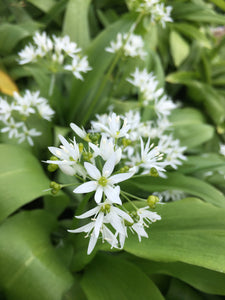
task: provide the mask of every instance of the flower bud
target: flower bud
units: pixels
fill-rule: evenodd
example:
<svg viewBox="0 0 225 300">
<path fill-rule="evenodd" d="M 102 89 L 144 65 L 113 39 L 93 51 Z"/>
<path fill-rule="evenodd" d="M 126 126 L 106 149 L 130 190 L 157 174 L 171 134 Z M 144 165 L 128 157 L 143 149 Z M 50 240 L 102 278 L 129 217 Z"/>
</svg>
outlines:
<svg viewBox="0 0 225 300">
<path fill-rule="evenodd" d="M 147 204 L 148 204 L 150 208 L 154 209 L 156 207 L 156 203 L 159 202 L 159 197 L 158 197 L 154 195 L 150 195 L 147 199 Z"/>
<path fill-rule="evenodd" d="M 122 143 L 124 147 L 125 148 L 130 145 L 131 145 L 132 141 L 129 139 L 123 138 L 122 141 Z"/>
<path fill-rule="evenodd" d="M 150 170 L 149 174 L 151 175 L 149 176 L 158 177 L 159 176 L 158 172 L 156 168 L 152 167 Z"/>
</svg>

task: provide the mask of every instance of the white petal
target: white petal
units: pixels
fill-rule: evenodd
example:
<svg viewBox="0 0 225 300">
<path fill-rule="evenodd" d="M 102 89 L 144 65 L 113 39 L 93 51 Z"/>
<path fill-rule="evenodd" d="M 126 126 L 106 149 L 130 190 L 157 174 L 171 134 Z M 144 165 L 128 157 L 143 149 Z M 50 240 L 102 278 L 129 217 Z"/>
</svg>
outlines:
<svg viewBox="0 0 225 300">
<path fill-rule="evenodd" d="M 77 217 L 75 218 L 81 219 L 89 217 L 95 215 L 97 212 L 98 214 L 99 208 L 100 210 L 99 206 L 96 207 L 82 214 L 74 217 Z"/>
<path fill-rule="evenodd" d="M 75 233 L 86 232 L 90 232 L 94 226 L 95 222 L 90 222 L 92 223 L 89 223 L 83 226 L 73 230 L 67 230 L 68 232 Z"/>
<path fill-rule="evenodd" d="M 132 173 L 119 173 L 121 174 L 117 174 L 110 177 L 109 180 L 110 184 L 115 184 L 126 180 L 130 178 L 135 174 Z"/>
<path fill-rule="evenodd" d="M 75 193 L 88 193 L 93 191 L 96 190 L 97 186 L 97 185 L 96 181 L 91 181 L 84 183 L 79 186 L 75 189 L 72 191 Z"/>
<path fill-rule="evenodd" d="M 85 130 L 83 130 L 75 124 L 73 123 L 71 123 L 70 126 L 76 134 L 80 137 L 84 139 L 86 136 Z"/>
<path fill-rule="evenodd" d="M 105 188 L 104 186 L 104 191 L 107 197 L 112 203 L 116 203 L 121 205 L 122 203 L 118 193 L 117 190 L 116 190 L 110 186 L 106 186 Z"/>
<path fill-rule="evenodd" d="M 115 166 L 116 160 L 115 154 L 113 154 L 106 162 L 103 168 L 103 169 L 102 173 L 105 178 L 106 176 L 106 178 L 110 176 L 113 171 Z"/>
<path fill-rule="evenodd" d="M 97 236 L 98 236 L 103 223 L 104 213 L 102 212 L 100 212 L 97 218 L 96 218 L 94 230 L 94 234 Z"/>
<path fill-rule="evenodd" d="M 100 171 L 93 165 L 87 162 L 85 162 L 84 165 L 89 175 L 93 178 L 97 180 L 100 179 L 101 175 Z"/>
<path fill-rule="evenodd" d="M 98 237 L 99 236 L 95 236 L 92 232 L 92 235 L 91 235 L 88 247 L 87 254 L 89 255 L 93 250 L 96 244 Z"/>
<path fill-rule="evenodd" d="M 103 187 L 102 186 L 98 186 L 96 190 L 96 192 L 94 198 L 96 202 L 96 203 L 100 203 L 102 198 L 103 191 Z"/>
<path fill-rule="evenodd" d="M 112 207 L 112 209 L 110 210 L 115 211 L 115 213 L 124 219 L 131 223 L 133 223 L 133 220 L 127 213 L 120 209 L 116 207 Z"/>
</svg>

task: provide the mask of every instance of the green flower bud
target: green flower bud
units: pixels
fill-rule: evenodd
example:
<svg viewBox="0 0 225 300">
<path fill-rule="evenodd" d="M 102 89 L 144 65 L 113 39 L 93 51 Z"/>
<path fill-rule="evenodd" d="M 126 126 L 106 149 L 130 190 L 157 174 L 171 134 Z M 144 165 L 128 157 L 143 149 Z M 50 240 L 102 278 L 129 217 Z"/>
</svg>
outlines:
<svg viewBox="0 0 225 300">
<path fill-rule="evenodd" d="M 158 197 L 154 195 L 150 195 L 147 199 L 147 202 L 150 208 L 154 209 L 156 207 L 156 203 L 159 202 L 159 197 Z"/>
<path fill-rule="evenodd" d="M 83 159 L 86 161 L 90 161 L 93 156 L 94 155 L 90 152 L 85 152 L 81 155 L 83 155 Z"/>
<path fill-rule="evenodd" d="M 98 133 L 93 133 L 95 134 L 90 134 L 89 137 L 92 143 L 97 144 L 99 140 L 100 136 L 100 134 Z"/>
<path fill-rule="evenodd" d="M 121 173 L 127 173 L 129 171 L 129 167 L 127 166 L 122 167 L 119 171 Z"/>
<path fill-rule="evenodd" d="M 158 172 L 156 168 L 152 167 L 150 170 L 149 174 L 154 177 L 158 177 L 159 176 Z"/>
<path fill-rule="evenodd" d="M 133 211 L 129 213 L 129 214 L 136 224 L 140 219 L 140 216 L 138 215 L 136 211 Z"/>
<path fill-rule="evenodd" d="M 56 194 L 57 194 L 62 187 L 61 185 L 53 181 L 51 182 L 50 183 L 50 188 L 52 188 L 51 191 L 51 193 L 55 195 Z"/>
<path fill-rule="evenodd" d="M 58 169 L 58 165 L 56 164 L 49 164 L 47 168 L 47 169 L 49 172 L 53 172 L 57 170 Z"/>
</svg>

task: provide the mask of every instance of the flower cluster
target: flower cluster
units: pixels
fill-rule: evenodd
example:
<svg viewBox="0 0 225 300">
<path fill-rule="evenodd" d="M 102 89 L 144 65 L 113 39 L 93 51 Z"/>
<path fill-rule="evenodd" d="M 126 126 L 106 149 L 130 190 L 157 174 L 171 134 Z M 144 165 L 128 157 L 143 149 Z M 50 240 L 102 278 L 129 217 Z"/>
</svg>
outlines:
<svg viewBox="0 0 225 300">
<path fill-rule="evenodd" d="M 127 33 L 121 34 L 123 33 L 118 33 L 116 39 L 116 41 L 111 41 L 110 45 L 111 46 L 106 48 L 106 51 L 111 53 L 115 53 L 119 51 L 122 51 L 123 55 L 127 57 L 139 57 L 143 60 L 147 54 L 144 50 L 144 42 L 141 36 L 131 33 Z"/>
<path fill-rule="evenodd" d="M 182 199 L 188 196 L 187 195 L 187 194 L 180 190 L 165 190 L 167 191 L 157 192 L 155 192 L 152 194 L 156 196 L 160 199 L 158 200 L 164 202 L 173 201 L 177 201 Z"/>
<path fill-rule="evenodd" d="M 78 177 L 83 183 L 77 186 L 73 192 L 76 194 L 81 194 L 92 193 L 95 207 L 76 217 L 81 219 L 91 217 L 91 222 L 79 228 L 69 231 L 76 233 L 85 231 L 90 238 L 88 249 L 88 254 L 91 253 L 95 246 L 100 235 L 103 241 L 107 241 L 112 247 L 123 248 L 125 240 L 128 235 L 128 230 L 138 235 L 139 241 L 141 241 L 141 237 L 148 237 L 145 228 L 151 223 L 162 218 L 155 212 L 150 211 L 150 208 L 154 208 L 152 201 L 158 201 L 156 196 L 151 196 L 147 199 L 142 199 L 138 197 L 121 190 L 119 183 L 127 180 L 137 174 L 146 174 L 149 176 L 164 176 L 167 166 L 176 167 L 185 157 L 182 151 L 184 148 L 179 147 L 179 140 L 173 140 L 171 135 L 167 136 L 170 141 L 168 144 L 162 141 L 166 138 L 166 135 L 162 135 L 162 140 L 158 137 L 153 140 L 157 146 L 150 142 L 150 137 L 142 134 L 145 123 L 141 121 L 141 116 L 139 111 L 131 111 L 123 115 L 118 115 L 113 112 L 107 115 L 97 115 L 97 120 L 91 122 L 91 129 L 87 132 L 83 129 L 72 123 L 71 126 L 77 137 L 69 142 L 62 136 L 59 136 L 61 147 L 49 147 L 50 152 L 54 155 L 51 159 L 46 161 L 51 169 L 55 170 L 58 166 L 65 174 Z M 138 199 L 145 203 L 145 207 L 141 208 L 136 207 L 131 200 Z M 131 202 L 131 210 L 123 202 Z M 171 160 L 167 159 L 171 156 Z M 77 140 L 81 141 L 79 144 Z"/>
<path fill-rule="evenodd" d="M 39 136 L 42 134 L 34 128 L 28 128 L 26 121 L 35 114 L 44 119 L 50 121 L 54 114 L 54 112 L 49 105 L 46 99 L 39 96 L 39 91 L 35 92 L 31 92 L 28 90 L 26 90 L 23 96 L 20 95 L 16 92 L 14 92 L 12 101 L 9 104 L 9 101 L 0 97 L 0 120 L 3 125 L 1 132 L 8 133 L 9 138 L 17 138 L 20 143 L 27 140 L 30 145 L 33 146 L 33 142 L 32 137 Z"/>
<path fill-rule="evenodd" d="M 153 23 L 160 23 L 164 28 L 166 22 L 173 22 L 173 21 L 170 15 L 171 15 L 172 7 L 170 6 L 166 6 L 159 0 L 128 0 L 128 5 L 131 9 L 146 15 L 150 15 L 151 21 Z"/>
<path fill-rule="evenodd" d="M 86 56 L 82 56 L 80 52 L 82 49 L 78 47 L 75 42 L 71 42 L 69 36 L 57 37 L 54 35 L 51 37 L 47 36 L 46 32 L 41 33 L 36 32 L 33 38 L 33 44 L 28 45 L 22 50 L 18 53 L 19 57 L 19 64 L 23 64 L 41 62 L 43 66 L 47 67 L 49 71 L 54 73 L 59 71 L 59 72 L 64 70 L 71 71 L 76 78 L 83 80 L 82 73 L 86 73 L 87 71 L 91 70 Z"/>
</svg>

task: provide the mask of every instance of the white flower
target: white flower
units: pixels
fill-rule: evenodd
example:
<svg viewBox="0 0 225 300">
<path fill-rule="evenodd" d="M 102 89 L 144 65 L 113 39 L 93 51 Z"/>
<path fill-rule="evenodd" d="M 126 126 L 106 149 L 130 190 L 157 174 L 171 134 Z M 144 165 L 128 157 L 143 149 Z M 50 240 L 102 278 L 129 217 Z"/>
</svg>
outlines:
<svg viewBox="0 0 225 300">
<path fill-rule="evenodd" d="M 85 162 L 84 165 L 86 169 L 88 174 L 93 180 L 87 182 L 82 184 L 76 188 L 73 192 L 76 193 L 88 193 L 96 190 L 94 198 L 96 203 L 100 203 L 103 195 L 103 192 L 109 200 L 113 203 L 121 204 L 122 203 L 118 193 L 116 191 L 114 185 L 115 184 L 128 179 L 133 176 L 133 173 L 123 173 L 110 176 L 114 169 L 116 163 L 116 159 L 115 154 L 108 159 L 104 165 L 102 170 L 102 174 L 97 168 L 97 167 L 89 163 Z"/>
<path fill-rule="evenodd" d="M 18 135 L 19 141 L 17 142 L 21 143 L 26 140 L 27 140 L 31 147 L 32 146 L 34 145 L 32 138 L 33 137 L 39 136 L 43 133 L 36 131 L 37 130 L 33 128 L 31 129 L 27 129 L 27 128 L 24 124 L 22 128 L 23 132 Z"/>
<path fill-rule="evenodd" d="M 47 36 L 46 32 L 41 32 L 43 33 L 36 32 L 33 38 L 34 41 L 37 46 L 37 50 L 36 51 L 38 55 L 42 57 L 48 54 L 53 48 L 53 43 L 51 39 Z"/>
<path fill-rule="evenodd" d="M 151 17 L 151 21 L 153 22 L 158 21 L 163 25 L 161 26 L 165 28 L 165 23 L 168 22 L 173 22 L 173 20 L 170 16 L 172 9 L 172 7 L 170 6 L 165 7 L 163 3 L 162 3 L 154 6 L 151 13 L 152 13 Z"/>
<path fill-rule="evenodd" d="M 94 157 L 97 157 L 99 154 L 105 161 L 108 160 L 111 156 L 115 155 L 116 159 L 116 164 L 121 160 L 122 152 L 121 148 L 117 148 L 119 149 L 115 150 L 115 145 L 112 139 L 113 138 L 108 138 L 104 136 L 102 136 L 99 147 L 93 144 L 94 143 L 89 143 L 90 148 L 94 151 Z"/>
<path fill-rule="evenodd" d="M 113 41 L 110 42 L 110 47 L 106 47 L 106 51 L 111 53 L 115 53 L 121 49 L 123 50 L 125 56 L 135 57 L 138 56 L 143 60 L 147 53 L 143 50 L 144 48 L 144 43 L 142 37 L 131 33 L 126 33 L 124 34 L 118 33 L 115 42 Z"/>
<path fill-rule="evenodd" d="M 65 64 L 64 69 L 72 72 L 77 79 L 83 80 L 81 73 L 85 73 L 92 69 L 89 65 L 87 58 L 87 56 L 85 56 L 81 58 L 77 55 L 76 55 L 74 56 L 73 57 L 72 64 L 70 65 L 66 65 Z"/>
<path fill-rule="evenodd" d="M 14 109 L 18 111 L 20 114 L 27 117 L 31 114 L 35 114 L 35 110 L 32 106 L 31 98 L 27 95 L 25 94 L 23 97 L 21 96 L 16 92 L 13 93 L 13 94 L 15 101 Z"/>
<path fill-rule="evenodd" d="M 157 196 L 166 202 L 170 200 L 175 201 L 181 200 L 182 199 L 186 197 L 186 195 L 183 191 L 177 190 L 169 190 L 160 192 L 155 192 L 152 194 Z"/>
<path fill-rule="evenodd" d="M 166 116 L 170 115 L 171 111 L 172 110 L 178 107 L 177 106 L 175 103 L 174 104 L 170 98 L 169 100 L 167 96 L 163 96 L 160 100 L 156 99 L 154 107 L 155 111 L 159 118 L 162 116 Z"/>
<path fill-rule="evenodd" d="M 63 136 L 59 135 L 59 138 L 62 144 L 60 148 L 54 147 L 50 147 L 48 148 L 51 153 L 59 159 L 60 160 L 47 160 L 46 163 L 55 164 L 57 164 L 62 171 L 66 174 L 72 176 L 78 173 L 79 174 L 84 177 L 85 177 L 86 173 L 84 170 L 84 168 L 80 165 L 79 161 L 81 156 L 79 149 L 79 148 L 74 137 L 73 142 L 69 143 L 68 142 Z"/>
<path fill-rule="evenodd" d="M 88 133 L 86 132 L 84 128 L 82 128 L 82 129 L 75 124 L 73 123 L 71 123 L 70 126 L 75 133 L 81 138 L 86 141 L 90 141 L 90 138 L 88 137 Z"/>
<path fill-rule="evenodd" d="M 73 57 L 73 55 L 81 51 L 82 49 L 77 47 L 77 45 L 75 42 L 71 42 L 70 39 L 71 38 L 67 35 L 63 37 L 57 37 L 54 35 L 53 34 L 53 39 L 55 43 L 54 44 L 54 48 L 57 54 L 61 54 L 62 50 L 63 51 L 68 55 L 72 57 Z"/>
<path fill-rule="evenodd" d="M 88 250 L 88 254 L 90 254 L 94 247 L 101 232 L 103 237 L 103 241 L 106 240 L 110 243 L 112 247 L 117 247 L 118 243 L 116 237 L 118 233 L 126 237 L 127 236 L 126 229 L 124 224 L 124 220 L 132 224 L 133 220 L 127 213 L 120 209 L 116 207 L 114 207 L 112 202 L 108 200 L 104 201 L 106 202 L 100 204 L 94 208 L 76 217 L 80 219 L 87 218 L 93 216 L 92 222 L 86 225 L 81 227 L 74 230 L 69 230 L 69 232 L 77 233 L 78 232 L 88 232 L 89 235 L 92 230 L 91 238 L 89 244 Z M 106 224 L 110 224 L 116 232 L 115 236 L 107 227 Z M 118 193 L 120 192 L 118 186 L 116 189 Z"/>
<path fill-rule="evenodd" d="M 52 121 L 51 120 L 55 112 L 54 111 L 47 103 L 43 102 L 37 105 L 37 109 L 39 113 L 42 118 L 48 121 Z"/>
<path fill-rule="evenodd" d="M 13 104 L 9 104 L 7 101 L 0 97 L 0 120 L 4 121 L 8 120 L 11 115 L 13 110 L 14 110 L 14 106 Z"/>
<path fill-rule="evenodd" d="M 157 212 L 152 212 L 147 209 L 149 209 L 148 205 L 147 207 L 145 207 L 138 209 L 136 213 L 138 218 L 139 218 L 138 222 L 134 223 L 130 228 L 132 231 L 132 229 L 136 232 L 138 236 L 139 242 L 141 242 L 141 237 L 148 237 L 148 235 L 145 230 L 144 227 L 148 227 L 148 223 L 149 224 L 153 222 L 156 222 L 157 220 L 161 220 L 161 216 L 156 213 Z"/>
<path fill-rule="evenodd" d="M 35 62 L 37 57 L 37 53 L 34 47 L 30 44 L 28 45 L 22 50 L 18 53 L 19 57 L 18 61 L 20 65 L 25 64 L 32 62 Z"/>
<path fill-rule="evenodd" d="M 24 122 L 15 122 L 15 121 L 12 117 L 8 120 L 4 121 L 4 123 L 6 126 L 1 129 L 1 132 L 6 133 L 4 132 L 8 132 L 8 135 L 10 139 L 14 137 L 18 138 L 19 137 L 18 128 L 22 127 L 24 124 Z"/>
<path fill-rule="evenodd" d="M 113 113 L 109 116 L 107 116 L 103 123 L 94 121 L 91 122 L 93 129 L 98 132 L 102 132 L 106 133 L 109 137 L 118 138 L 126 136 L 127 132 L 129 131 L 130 127 L 127 123 L 127 119 L 125 117 L 124 122 L 122 128 L 121 125 L 120 116 L 115 114 L 116 113 Z"/>
</svg>

